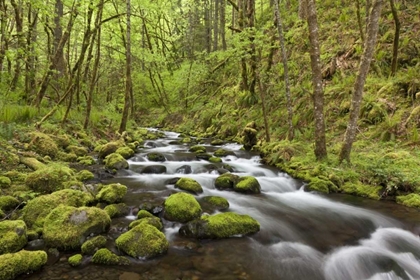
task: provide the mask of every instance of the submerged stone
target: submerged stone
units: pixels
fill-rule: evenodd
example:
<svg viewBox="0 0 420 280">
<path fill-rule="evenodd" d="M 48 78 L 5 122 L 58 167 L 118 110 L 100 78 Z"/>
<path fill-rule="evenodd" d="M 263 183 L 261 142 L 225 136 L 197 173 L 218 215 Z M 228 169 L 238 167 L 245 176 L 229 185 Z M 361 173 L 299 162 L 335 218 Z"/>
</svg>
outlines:
<svg viewBox="0 0 420 280">
<path fill-rule="evenodd" d="M 166 173 L 167 170 L 165 166 L 161 165 L 148 165 L 150 166 L 146 166 L 141 172 L 141 173 L 146 174 L 161 174 Z"/>
<path fill-rule="evenodd" d="M 162 162 L 166 161 L 166 160 L 165 156 L 159 153 L 153 153 L 155 152 L 147 154 L 147 157 L 149 161 Z"/>
</svg>

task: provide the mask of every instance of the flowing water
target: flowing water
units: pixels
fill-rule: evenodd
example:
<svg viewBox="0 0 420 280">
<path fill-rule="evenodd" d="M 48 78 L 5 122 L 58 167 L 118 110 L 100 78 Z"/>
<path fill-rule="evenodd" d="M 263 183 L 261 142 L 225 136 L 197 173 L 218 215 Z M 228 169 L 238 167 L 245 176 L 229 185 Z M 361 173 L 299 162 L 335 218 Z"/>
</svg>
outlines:
<svg viewBox="0 0 420 280">
<path fill-rule="evenodd" d="M 273 168 L 261 164 L 258 155 L 240 150 L 241 146 L 236 144 L 224 144 L 221 148 L 233 151 L 235 155 L 224 157 L 222 163 L 212 164 L 203 160 L 197 160 L 194 153 L 188 152 L 189 146 L 177 143 L 178 133 L 165 132 L 166 138 L 147 142 L 142 150 L 129 160 L 130 168 L 108 182 L 119 182 L 126 185 L 129 190 L 124 201 L 128 206 L 159 210 L 164 199 L 176 191 L 170 180 L 179 177 L 193 178 L 202 185 L 204 192 L 196 198 L 211 195 L 226 197 L 230 205 L 229 211 L 252 216 L 261 224 L 260 232 L 251 236 L 233 238 L 221 240 L 198 240 L 182 237 L 177 233 L 182 224 L 164 221 L 164 232 L 170 244 L 168 254 L 151 260 L 133 260 L 130 266 L 116 267 L 87 264 L 79 268 L 71 268 L 66 261 L 67 255 L 63 255 L 39 272 L 22 277 L 26 279 L 224 279 L 280 279 L 284 280 L 315 279 L 337 280 L 354 279 L 420 279 L 420 240 L 418 236 L 420 225 L 420 211 L 387 202 L 380 202 L 343 195 L 323 195 L 304 191 L 304 184 Z M 248 195 L 215 189 L 214 182 L 219 175 L 218 169 L 224 163 L 230 165 L 238 176 L 251 175 L 257 177 L 263 193 L 256 195 Z M 135 216 L 131 215 L 123 218 L 113 219 L 113 226 L 107 235 L 110 241 L 109 248 L 117 252 L 112 240 L 122 233 Z M 153 165 L 164 165 L 167 171 L 162 174 L 141 174 L 144 168 Z M 162 163 L 150 162 L 145 155 L 151 152 L 161 152 L 167 160 Z M 209 154 L 219 148 L 204 143 Z"/>
</svg>

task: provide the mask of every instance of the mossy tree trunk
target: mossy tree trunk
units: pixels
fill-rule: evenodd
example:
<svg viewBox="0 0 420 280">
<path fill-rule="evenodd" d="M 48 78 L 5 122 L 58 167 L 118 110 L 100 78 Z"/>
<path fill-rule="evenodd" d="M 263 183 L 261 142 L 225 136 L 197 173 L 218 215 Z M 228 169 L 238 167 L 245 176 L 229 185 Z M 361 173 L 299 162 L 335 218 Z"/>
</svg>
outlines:
<svg viewBox="0 0 420 280">
<path fill-rule="evenodd" d="M 317 160 L 321 160 L 327 157 L 324 112 L 324 94 L 322 80 L 322 73 L 320 57 L 320 49 L 318 31 L 317 13 L 316 12 L 315 0 L 306 0 L 307 10 L 308 15 L 307 17 L 309 32 L 311 65 L 312 73 L 312 82 L 314 90 L 313 95 L 314 112 L 315 132 L 315 155 Z"/>
<path fill-rule="evenodd" d="M 400 30 L 401 26 L 396 7 L 395 8 L 394 0 L 390 0 L 390 4 L 393 17 L 394 20 L 395 30 L 393 42 L 393 53 L 391 65 L 391 76 L 394 76 L 397 70 L 398 60 L 398 56 L 399 40 Z"/>
<path fill-rule="evenodd" d="M 349 122 L 346 130 L 342 147 L 340 152 L 339 161 L 341 162 L 345 160 L 350 163 L 350 155 L 353 143 L 357 133 L 357 123 L 360 111 L 360 107 L 363 95 L 364 86 L 376 45 L 379 26 L 379 21 L 383 4 L 383 0 L 375 0 L 372 4 L 372 8 L 369 15 L 369 24 L 368 24 L 366 40 L 364 44 L 364 49 L 356 79 L 354 87 L 351 105 Z"/>
</svg>

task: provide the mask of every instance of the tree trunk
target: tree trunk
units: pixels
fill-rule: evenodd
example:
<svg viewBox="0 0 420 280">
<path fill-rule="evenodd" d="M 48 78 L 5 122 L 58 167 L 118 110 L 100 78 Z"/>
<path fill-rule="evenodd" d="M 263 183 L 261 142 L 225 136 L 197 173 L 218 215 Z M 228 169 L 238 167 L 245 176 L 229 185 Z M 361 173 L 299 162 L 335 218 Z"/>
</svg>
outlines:
<svg viewBox="0 0 420 280">
<path fill-rule="evenodd" d="M 127 5 L 126 28 L 126 77 L 124 105 L 121 122 L 119 129 L 119 133 L 123 133 L 126 129 L 130 107 L 130 98 L 132 94 L 132 88 L 131 65 L 131 10 L 131 5 L 130 0 L 127 0 Z"/>
<path fill-rule="evenodd" d="M 36 63 L 35 50 L 34 45 L 37 40 L 36 30 L 38 19 L 38 9 L 35 10 L 30 4 L 28 14 L 28 19 L 29 27 L 26 39 L 27 43 L 26 44 L 26 54 L 27 56 L 25 66 L 25 94 L 23 98 L 26 103 L 32 96 L 33 98 L 36 83 L 35 82 L 35 61 Z"/>
<path fill-rule="evenodd" d="M 400 27 L 400 23 L 397 11 L 394 2 L 394 0 L 390 0 L 390 2 L 393 18 L 394 18 L 395 30 L 393 42 L 393 53 L 391 67 L 391 76 L 394 76 L 396 72 L 398 64 L 398 53 L 399 43 Z"/>
<path fill-rule="evenodd" d="M 283 63 L 284 74 L 285 90 L 287 103 L 288 119 L 287 118 L 289 128 L 288 131 L 288 139 L 292 141 L 294 137 L 293 118 L 293 107 L 291 99 L 290 87 L 288 69 L 288 62 L 286 49 L 281 18 L 279 8 L 279 4 L 277 0 L 274 3 L 274 9 L 276 21 L 277 28 L 279 39 Z"/>
<path fill-rule="evenodd" d="M 345 134 L 342 148 L 340 154 L 339 161 L 341 162 L 345 160 L 350 163 L 350 155 L 353 143 L 355 139 L 357 131 L 357 125 L 363 93 L 364 86 L 374 52 L 376 44 L 380 18 L 383 0 L 375 0 L 372 5 L 372 8 L 369 17 L 369 24 L 368 24 L 366 40 L 364 44 L 364 49 L 356 79 L 354 87 L 351 105 L 349 122 Z"/>
<path fill-rule="evenodd" d="M 10 90 L 13 91 L 16 89 L 18 81 L 20 76 L 21 70 L 21 62 L 23 58 L 23 53 L 25 48 L 24 44 L 23 23 L 22 7 L 14 0 L 10 1 L 13 7 L 15 15 L 15 19 L 17 38 L 17 56 L 15 62 L 15 66 L 14 75 L 10 85 Z"/>
<path fill-rule="evenodd" d="M 225 27 L 226 21 L 225 17 L 226 9 L 226 5 L 225 1 L 222 0 L 220 3 L 220 25 L 219 23 L 220 37 L 222 42 L 222 46 L 223 50 L 226 50 L 227 48 L 225 33 Z"/>
<path fill-rule="evenodd" d="M 308 16 L 307 18 L 309 31 L 310 47 L 310 53 L 312 73 L 312 81 L 314 89 L 313 97 L 314 107 L 315 136 L 315 155 L 317 160 L 321 160 L 327 157 L 325 133 L 325 125 L 323 107 L 324 109 L 324 95 L 322 81 L 322 73 L 320 57 L 320 48 L 319 44 L 317 16 L 315 2 L 315 0 L 306 0 Z"/>
<path fill-rule="evenodd" d="M 364 28 L 362 22 L 360 10 L 360 0 L 356 0 L 356 9 L 358 25 L 361 38 L 361 39 L 363 43 L 365 39 L 364 36 Z"/>
<path fill-rule="evenodd" d="M 220 11 L 219 4 L 220 0 L 214 0 L 215 5 L 214 7 L 214 11 L 213 30 L 213 51 L 217 51 L 218 49 L 219 30 L 219 9 Z"/>
</svg>

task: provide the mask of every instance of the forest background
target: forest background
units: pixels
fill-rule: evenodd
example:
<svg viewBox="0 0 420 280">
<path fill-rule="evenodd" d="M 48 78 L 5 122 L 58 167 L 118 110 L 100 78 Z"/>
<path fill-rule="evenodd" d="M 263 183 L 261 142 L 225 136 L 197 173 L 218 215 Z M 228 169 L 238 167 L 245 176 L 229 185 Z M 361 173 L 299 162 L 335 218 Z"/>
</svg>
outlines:
<svg viewBox="0 0 420 280">
<path fill-rule="evenodd" d="M 310 0 L 263 1 L 253 0 L 150 0 L 60 0 L 50 1 L 28 0 L 0 0 L 0 92 L 0 133 L 2 150 L 12 149 L 13 143 L 30 131 L 36 130 L 51 135 L 66 134 L 75 139 L 82 134 L 94 142 L 104 138 L 117 138 L 125 131 L 132 131 L 141 126 L 162 127 L 197 137 L 212 137 L 241 142 L 257 137 L 249 145 L 262 153 L 264 161 L 308 182 L 309 189 L 325 192 L 342 192 L 378 199 L 391 199 L 409 206 L 420 207 L 419 137 L 420 115 L 420 3 L 416 0 L 358 0 L 349 2 L 337 0 L 316 1 Z M 8 163 L 4 152 L 0 157 L 3 163 Z"/>
</svg>

